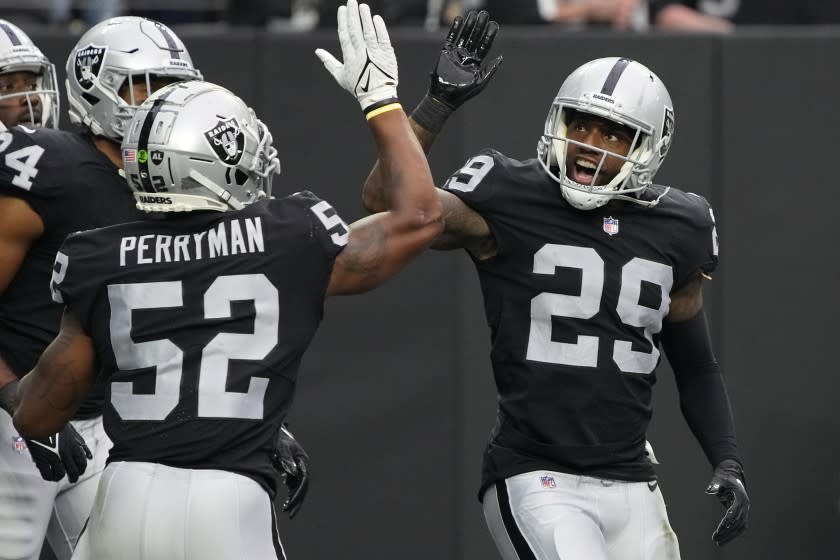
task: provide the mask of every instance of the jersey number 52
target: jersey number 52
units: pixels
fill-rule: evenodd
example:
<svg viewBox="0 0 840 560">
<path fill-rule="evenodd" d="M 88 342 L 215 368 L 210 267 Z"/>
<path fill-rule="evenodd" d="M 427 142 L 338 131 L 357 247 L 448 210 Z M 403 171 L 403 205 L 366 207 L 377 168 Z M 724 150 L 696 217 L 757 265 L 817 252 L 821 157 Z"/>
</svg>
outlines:
<svg viewBox="0 0 840 560">
<path fill-rule="evenodd" d="M 262 419 L 264 415 L 264 399 L 269 380 L 265 377 L 252 376 L 246 393 L 226 391 L 229 360 L 263 360 L 278 343 L 279 301 L 277 289 L 263 273 L 219 276 L 204 293 L 204 319 L 231 318 L 231 301 L 252 300 L 255 308 L 254 329 L 252 333 L 219 333 L 206 344 L 201 353 L 197 392 L 197 411 L 199 417 Z M 169 339 L 136 342 L 132 338 L 132 311 L 138 309 L 177 308 L 183 306 L 182 281 L 170 281 L 108 285 L 108 293 L 111 310 L 110 325 L 111 342 L 118 368 L 123 371 L 156 367 L 155 391 L 151 394 L 135 394 L 131 381 L 114 381 L 111 385 L 111 403 L 123 420 L 164 420 L 180 402 L 184 352 Z"/>
</svg>

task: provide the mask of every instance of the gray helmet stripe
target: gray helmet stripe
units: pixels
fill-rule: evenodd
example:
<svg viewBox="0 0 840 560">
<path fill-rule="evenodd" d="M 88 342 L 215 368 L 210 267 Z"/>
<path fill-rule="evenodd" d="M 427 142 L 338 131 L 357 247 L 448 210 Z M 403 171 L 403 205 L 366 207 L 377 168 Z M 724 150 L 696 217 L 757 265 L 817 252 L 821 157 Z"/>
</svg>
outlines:
<svg viewBox="0 0 840 560">
<path fill-rule="evenodd" d="M 622 74 L 631 61 L 630 59 L 625 58 L 621 58 L 614 64 L 607 77 L 600 93 L 607 95 L 612 95 L 619 79 Z"/>
<path fill-rule="evenodd" d="M 137 159 L 140 178 L 144 191 L 153 193 L 157 192 L 150 178 L 148 166 L 148 146 L 150 133 L 156 117 L 162 106 L 172 91 L 167 91 L 154 101 L 145 118 L 138 138 L 137 155 Z M 146 157 L 141 160 L 140 153 L 146 152 Z"/>
<path fill-rule="evenodd" d="M 168 50 L 169 50 L 173 59 L 180 59 L 180 49 L 178 45 L 173 36 L 164 25 L 157 26 L 164 38 L 168 46 Z"/>
<path fill-rule="evenodd" d="M 8 24 L 4 22 L 5 23 L 0 23 L 0 27 L 6 34 L 11 42 L 13 46 L 21 45 L 21 41 L 17 34 Z"/>
</svg>

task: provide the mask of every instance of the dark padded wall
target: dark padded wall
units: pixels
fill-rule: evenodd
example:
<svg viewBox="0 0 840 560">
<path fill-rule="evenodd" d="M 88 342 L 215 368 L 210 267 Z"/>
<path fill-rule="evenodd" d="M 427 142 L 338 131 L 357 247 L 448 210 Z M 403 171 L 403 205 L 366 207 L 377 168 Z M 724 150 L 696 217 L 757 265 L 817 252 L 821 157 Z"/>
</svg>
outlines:
<svg viewBox="0 0 840 560">
<path fill-rule="evenodd" d="M 726 260 L 723 277 L 726 304 L 722 318 L 723 357 L 730 373 L 730 388 L 750 475 L 748 479 L 756 505 L 749 539 L 733 550 L 751 558 L 836 558 L 840 549 L 838 522 L 840 420 L 836 412 L 840 390 L 835 349 L 840 301 L 836 295 L 840 270 L 833 216 L 839 192 L 835 168 L 840 114 L 835 105 L 840 84 L 836 58 L 840 44 L 836 35 L 803 35 L 791 32 L 770 45 L 759 35 L 733 38 L 724 42 L 721 72 L 722 112 L 723 229 Z"/>
<path fill-rule="evenodd" d="M 751 529 L 743 538 L 724 549 L 714 548 L 709 538 L 723 510 L 703 492 L 711 470 L 679 412 L 675 387 L 666 362 L 659 370 L 651 437 L 659 458 L 662 487 L 685 560 L 796 558 L 829 558 L 837 556 L 840 479 L 836 465 L 840 423 L 832 412 L 840 387 L 831 351 L 840 267 L 833 258 L 833 202 L 839 198 L 832 168 L 840 119 L 835 105 L 840 82 L 834 58 L 840 47 L 840 34 L 763 31 L 726 38 L 684 35 L 561 34 L 549 29 L 505 29 L 496 44 L 506 61 L 492 85 L 451 120 L 432 152 L 432 170 L 439 183 L 479 148 L 490 145 L 516 157 L 532 157 L 551 100 L 568 72 L 587 59 L 611 55 L 632 56 L 651 66 L 668 85 L 676 108 L 676 141 L 657 180 L 706 195 L 716 210 L 722 242 L 721 267 L 706 292 L 718 356 L 728 377 L 754 505 Z M 488 334 L 475 273 L 465 253 L 427 253 L 387 286 L 367 295 L 329 301 L 323 325 L 304 361 L 290 425 L 312 456 L 313 484 L 300 517 L 290 522 L 281 515 L 280 528 L 290 558 L 336 558 L 478 560 L 497 558 L 475 496 L 481 452 L 495 415 L 495 397 L 488 357 Z M 348 222 L 364 215 L 358 193 L 376 153 L 355 101 L 335 84 L 312 52 L 319 46 L 340 53 L 333 32 L 285 36 L 239 31 L 208 34 L 187 29 L 180 33 L 206 78 L 228 86 L 251 104 L 272 130 L 284 170 L 274 186 L 277 195 L 308 188 L 331 202 Z M 401 29 L 392 33 L 400 64 L 400 96 L 410 108 L 423 94 L 442 36 Z M 57 64 L 62 81 L 64 60 L 76 37 L 33 33 L 33 38 Z"/>
</svg>

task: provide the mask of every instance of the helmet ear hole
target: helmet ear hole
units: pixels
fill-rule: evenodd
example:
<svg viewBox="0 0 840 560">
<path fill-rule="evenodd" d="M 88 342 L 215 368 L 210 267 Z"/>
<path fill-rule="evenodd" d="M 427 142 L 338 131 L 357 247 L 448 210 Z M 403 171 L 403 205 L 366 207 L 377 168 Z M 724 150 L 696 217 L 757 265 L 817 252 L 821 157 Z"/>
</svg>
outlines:
<svg viewBox="0 0 840 560">
<path fill-rule="evenodd" d="M 248 179 L 248 175 L 241 169 L 237 168 L 234 175 L 236 185 L 241 186 L 246 183 Z"/>
</svg>

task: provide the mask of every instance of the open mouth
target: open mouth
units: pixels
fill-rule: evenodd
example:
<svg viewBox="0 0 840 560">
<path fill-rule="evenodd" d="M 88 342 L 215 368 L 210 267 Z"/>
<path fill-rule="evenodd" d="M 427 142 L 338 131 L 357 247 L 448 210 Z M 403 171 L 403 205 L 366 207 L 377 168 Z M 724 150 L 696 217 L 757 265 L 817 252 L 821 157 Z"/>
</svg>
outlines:
<svg viewBox="0 0 840 560">
<path fill-rule="evenodd" d="M 574 161 L 570 162 L 568 174 L 572 180 L 580 184 L 590 186 L 595 186 L 599 184 L 596 180 L 603 178 L 603 172 L 598 172 L 598 165 L 592 161 L 582 158 L 576 158 Z"/>
<path fill-rule="evenodd" d="M 42 117 L 40 113 L 31 114 L 27 113 L 23 113 L 19 118 L 17 124 L 31 127 L 39 125 L 42 121 Z"/>
</svg>

